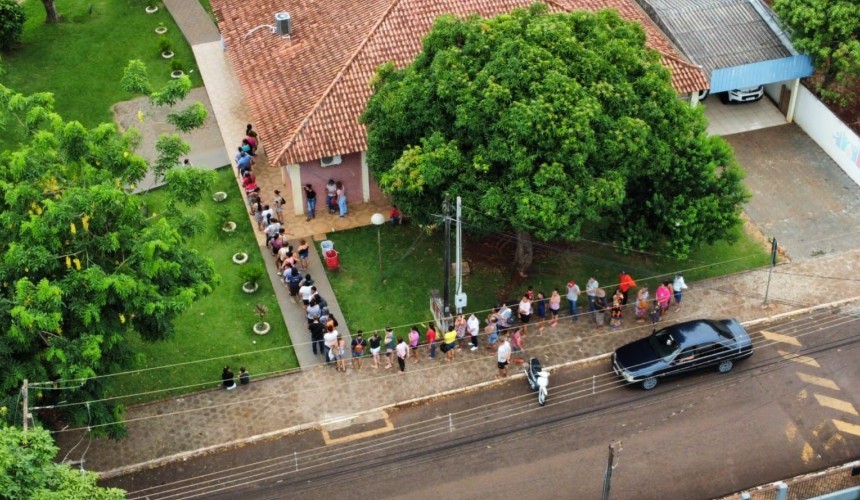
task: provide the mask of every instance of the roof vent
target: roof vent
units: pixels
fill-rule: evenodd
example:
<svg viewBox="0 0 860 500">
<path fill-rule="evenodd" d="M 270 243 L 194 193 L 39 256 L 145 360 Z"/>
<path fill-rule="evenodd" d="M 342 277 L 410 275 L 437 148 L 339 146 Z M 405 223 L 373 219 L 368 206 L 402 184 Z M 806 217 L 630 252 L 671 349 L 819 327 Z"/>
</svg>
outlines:
<svg viewBox="0 0 860 500">
<path fill-rule="evenodd" d="M 283 38 L 289 38 L 292 33 L 292 22 L 291 15 L 287 12 L 280 12 L 275 14 L 276 33 Z"/>
</svg>

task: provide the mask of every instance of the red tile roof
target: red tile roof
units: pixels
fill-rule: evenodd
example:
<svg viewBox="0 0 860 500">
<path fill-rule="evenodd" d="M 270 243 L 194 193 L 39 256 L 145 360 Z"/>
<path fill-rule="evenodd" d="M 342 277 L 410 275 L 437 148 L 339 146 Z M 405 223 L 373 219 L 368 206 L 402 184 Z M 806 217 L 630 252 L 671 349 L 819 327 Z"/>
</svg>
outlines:
<svg viewBox="0 0 860 500">
<path fill-rule="evenodd" d="M 274 165 L 292 164 L 366 150 L 366 130 L 358 121 L 371 94 L 369 83 L 377 67 L 389 60 L 402 68 L 421 50 L 421 41 L 438 15 L 448 13 L 463 16 L 474 14 L 490 17 L 530 5 L 534 0 L 364 0 L 358 4 L 353 0 L 292 0 L 288 9 L 293 20 L 293 36 L 288 41 L 262 30 L 247 35 L 254 27 L 273 23 L 274 13 L 285 10 L 283 2 L 271 0 L 246 0 L 238 2 L 211 0 L 230 56 L 249 105 L 259 134 L 268 146 L 269 162 Z M 612 8 L 618 10 L 623 18 L 639 22 L 646 31 L 648 45 L 661 53 L 664 65 L 670 69 L 674 86 L 681 94 L 707 88 L 709 83 L 700 68 L 687 62 L 633 0 L 552 0 L 546 2 L 552 12 Z"/>
</svg>

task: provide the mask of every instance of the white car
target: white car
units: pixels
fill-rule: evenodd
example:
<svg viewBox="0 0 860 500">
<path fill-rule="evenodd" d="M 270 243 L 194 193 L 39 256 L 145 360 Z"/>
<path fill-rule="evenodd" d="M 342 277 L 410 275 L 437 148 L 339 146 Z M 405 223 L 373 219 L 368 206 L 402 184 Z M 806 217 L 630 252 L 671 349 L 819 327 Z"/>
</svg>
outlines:
<svg viewBox="0 0 860 500">
<path fill-rule="evenodd" d="M 762 86 L 731 90 L 720 94 L 721 99 L 725 104 L 734 103 L 754 102 L 760 100 L 764 95 L 764 90 L 763 86 Z"/>
</svg>

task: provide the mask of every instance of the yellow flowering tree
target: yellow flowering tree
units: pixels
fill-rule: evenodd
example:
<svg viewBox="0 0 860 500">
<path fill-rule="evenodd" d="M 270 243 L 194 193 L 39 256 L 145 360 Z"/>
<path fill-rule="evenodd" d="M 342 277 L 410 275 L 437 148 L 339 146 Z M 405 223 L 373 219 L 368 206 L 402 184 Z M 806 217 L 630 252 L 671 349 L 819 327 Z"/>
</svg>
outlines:
<svg viewBox="0 0 860 500">
<path fill-rule="evenodd" d="M 0 124 L 25 130 L 26 139 L 14 150 L 0 153 L 0 302 L 0 405 L 14 408 L 21 381 L 68 380 L 60 385 L 69 390 L 37 392 L 35 403 L 42 407 L 60 399 L 70 402 L 100 400 L 102 388 L 98 380 L 88 380 L 91 376 L 133 367 L 137 356 L 127 348 L 126 337 L 134 331 L 147 341 L 171 336 L 174 318 L 211 290 L 215 276 L 213 264 L 184 246 L 185 233 L 177 229 L 180 221 L 170 218 L 151 219 L 144 214 L 141 200 L 127 187 L 141 180 L 150 165 L 134 152 L 140 137 L 135 131 L 119 132 L 113 124 L 103 124 L 89 130 L 76 122 L 66 122 L 52 110 L 53 98 L 48 94 L 22 95 L 0 85 Z M 122 417 L 122 407 L 99 401 L 90 405 L 90 415 L 82 404 L 73 406 L 60 417 L 74 425 L 114 422 Z M 112 436 L 122 435 L 123 426 L 106 426 Z"/>
</svg>

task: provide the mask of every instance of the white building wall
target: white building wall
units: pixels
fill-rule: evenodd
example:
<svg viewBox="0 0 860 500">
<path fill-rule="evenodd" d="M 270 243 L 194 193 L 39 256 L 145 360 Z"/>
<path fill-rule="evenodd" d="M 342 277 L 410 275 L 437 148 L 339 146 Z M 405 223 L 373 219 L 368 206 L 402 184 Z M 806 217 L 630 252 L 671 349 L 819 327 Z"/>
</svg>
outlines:
<svg viewBox="0 0 860 500">
<path fill-rule="evenodd" d="M 794 118 L 796 123 L 843 169 L 854 182 L 860 185 L 860 138 L 807 89 L 800 85 L 797 97 L 797 105 Z"/>
</svg>

